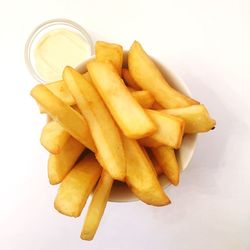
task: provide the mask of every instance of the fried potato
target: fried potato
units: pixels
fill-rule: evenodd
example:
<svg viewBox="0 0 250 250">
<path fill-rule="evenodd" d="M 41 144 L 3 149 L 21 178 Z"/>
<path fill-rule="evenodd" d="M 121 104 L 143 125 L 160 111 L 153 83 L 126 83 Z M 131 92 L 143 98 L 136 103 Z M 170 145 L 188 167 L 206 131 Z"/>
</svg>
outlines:
<svg viewBox="0 0 250 250">
<path fill-rule="evenodd" d="M 139 144 L 145 147 L 153 148 L 158 147 L 164 145 L 164 144 L 150 137 L 146 137 L 144 138 L 143 138 L 139 140 L 138 139 Z"/>
<path fill-rule="evenodd" d="M 54 121 L 49 121 L 44 127 L 41 134 L 40 141 L 43 146 L 52 154 L 56 154 L 60 153 L 67 140 L 69 139 L 70 135 L 58 122 Z"/>
<path fill-rule="evenodd" d="M 140 147 L 137 141 L 127 138 L 123 135 L 123 140 L 126 158 L 127 162 L 127 166 L 126 181 L 132 192 L 141 200 L 146 203 L 150 205 L 161 206 L 166 205 L 170 203 L 169 199 L 164 192 L 158 181 L 156 173 L 152 164 L 144 149 Z"/>
<path fill-rule="evenodd" d="M 69 105 L 74 105 L 75 102 L 74 99 L 67 88 L 67 87 L 62 79 L 61 81 L 58 81 L 45 84 L 46 87 L 56 96 L 64 102 Z M 40 113 L 46 113 L 42 106 L 39 106 L 40 110 Z"/>
<path fill-rule="evenodd" d="M 121 45 L 105 42 L 101 41 L 97 41 L 95 47 L 96 59 L 99 61 L 103 62 L 107 61 L 111 61 L 114 66 L 119 74 L 120 76 L 123 62 L 123 49 Z"/>
<path fill-rule="evenodd" d="M 88 124 L 93 138 L 98 151 L 97 154 L 97 159 L 101 159 L 102 166 L 106 169 L 113 178 L 119 180 L 124 181 L 126 164 L 124 152 L 119 130 L 112 117 L 98 93 L 91 83 L 85 80 L 83 76 L 72 68 L 70 67 L 65 67 L 63 74 L 63 78 L 68 87 L 70 91 L 74 97 L 79 108 L 81 112 L 85 118 Z"/>
<path fill-rule="evenodd" d="M 157 163 L 158 164 L 154 164 L 154 167 L 156 172 L 158 176 L 162 174 L 163 172 L 163 171 L 159 164 Z"/>
<path fill-rule="evenodd" d="M 177 185 L 178 185 L 179 181 L 179 176 L 180 172 L 178 164 L 176 158 L 174 149 L 167 146 L 159 146 L 161 147 L 151 149 L 156 159 L 156 160 L 163 171 L 167 178 L 172 184 Z"/>
<path fill-rule="evenodd" d="M 55 209 L 61 213 L 68 216 L 76 217 L 80 216 L 81 213 L 90 194 L 99 178 L 101 174 L 102 168 L 96 160 L 93 154 L 88 155 L 75 166 L 64 179 L 59 188 L 54 204 Z"/>
<path fill-rule="evenodd" d="M 193 105 L 189 107 L 172 109 L 164 110 L 162 112 L 178 117 L 179 117 L 185 121 L 185 133 L 190 134 L 204 132 L 206 132 L 214 128 L 216 124 L 216 121 L 211 118 L 205 106 L 203 105 Z"/>
<path fill-rule="evenodd" d="M 92 80 L 88 72 L 86 72 L 83 74 L 82 75 L 84 78 L 86 80 L 91 83 L 92 83 Z"/>
<path fill-rule="evenodd" d="M 157 102 L 162 106 L 166 108 L 173 108 L 184 107 L 196 104 L 198 104 L 198 102 L 182 94 L 171 87 L 164 78 L 160 71 L 157 67 L 153 61 L 146 53 L 143 49 L 141 45 L 136 40 L 132 45 L 128 53 L 128 63 L 129 71 L 132 77 L 135 81 L 142 89 L 147 90 L 151 93 Z"/>
<path fill-rule="evenodd" d="M 128 88 L 132 95 L 143 108 L 151 108 L 154 103 L 154 99 L 152 95 L 151 95 L 149 91 L 143 90 L 138 90 L 138 91 L 134 89 L 130 89 Z M 88 73 L 84 73 L 83 76 L 86 80 L 91 82 L 91 79 Z M 74 99 L 70 104 L 75 110 L 75 108 L 76 104 Z M 39 106 L 41 114 L 42 113 L 46 113 L 42 106 Z M 61 95 L 60 99 L 67 104 L 67 99 L 64 99 L 63 95 L 62 97 Z M 73 98 L 70 92 L 69 93 L 71 96 Z M 62 82 L 64 83 L 63 80 Z"/>
<path fill-rule="evenodd" d="M 31 92 L 31 96 L 46 110 L 46 113 L 56 121 L 59 122 L 62 127 L 77 140 L 94 152 L 96 151 L 95 145 L 91 136 L 89 128 L 87 123 L 83 116 L 66 104 L 60 99 L 53 94 L 47 87 L 42 84 L 39 84 L 33 88 Z"/>
<path fill-rule="evenodd" d="M 85 147 L 79 142 L 72 137 L 70 137 L 65 144 L 60 153 L 55 155 L 53 154 L 52 153 L 49 157 L 48 164 L 48 174 L 49 180 L 52 185 L 60 183 L 64 178 L 69 171 L 70 171 L 81 154 L 84 151 Z"/>
<path fill-rule="evenodd" d="M 157 175 L 158 176 L 162 174 L 163 172 L 162 168 L 160 166 L 156 160 L 152 152 L 149 148 L 145 149 L 145 147 L 144 150 L 146 150 L 147 153 L 150 159 L 150 160 L 152 163 L 154 167 L 155 171 Z"/>
<path fill-rule="evenodd" d="M 152 134 L 156 130 L 156 126 L 146 113 L 134 98 L 126 87 L 123 81 L 112 66 L 112 64 L 105 62 L 92 61 L 87 64 L 88 71 L 95 86 L 108 108 L 112 115 L 115 120 L 125 135 L 130 138 L 138 139 Z"/>
<path fill-rule="evenodd" d="M 128 69 L 124 68 L 122 68 L 122 77 L 127 86 L 132 88 L 136 90 L 141 90 L 141 87 L 139 86 L 138 85 L 134 80 L 130 74 Z"/>
<path fill-rule="evenodd" d="M 91 203 L 88 209 L 88 210 L 82 230 L 81 234 L 81 238 L 84 240 L 92 240 L 94 237 L 99 225 L 105 209 L 106 205 L 108 201 L 113 182 L 113 180 L 111 176 L 105 171 L 103 171 L 93 195 Z"/>
<path fill-rule="evenodd" d="M 142 90 L 140 91 L 132 91 L 131 93 L 132 95 L 143 108 L 151 108 L 151 106 L 152 106 L 154 102 L 154 98 L 153 97 L 148 91 Z"/>
<path fill-rule="evenodd" d="M 161 105 L 156 102 L 154 102 L 151 108 L 155 110 L 159 110 L 164 109 Z"/>
<path fill-rule="evenodd" d="M 169 115 L 162 112 L 148 109 L 147 108 L 147 112 L 153 120 L 158 127 L 158 129 L 154 134 L 149 137 L 144 138 L 140 139 L 140 143 L 145 146 L 154 147 L 156 147 L 163 144 L 172 147 L 176 149 L 180 148 L 184 131 L 185 122 L 181 119 L 174 116 Z"/>
<path fill-rule="evenodd" d="M 66 85 L 63 80 L 55 82 L 51 83 L 48 83 L 44 85 L 56 96 L 62 100 L 67 104 L 71 106 L 72 105 L 76 102 L 75 101 L 73 97 L 69 91 Z"/>
</svg>

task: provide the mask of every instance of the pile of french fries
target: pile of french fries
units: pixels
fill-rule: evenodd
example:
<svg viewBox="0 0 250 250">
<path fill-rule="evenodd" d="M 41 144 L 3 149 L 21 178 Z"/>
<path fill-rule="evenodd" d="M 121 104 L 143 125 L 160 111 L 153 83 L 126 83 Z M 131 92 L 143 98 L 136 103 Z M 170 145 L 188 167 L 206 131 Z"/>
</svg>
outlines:
<svg viewBox="0 0 250 250">
<path fill-rule="evenodd" d="M 41 113 L 46 113 L 49 117 L 48 122 L 43 128 L 40 140 L 42 145 L 47 149 L 50 154 L 48 162 L 48 177 L 51 185 L 60 184 L 54 205 L 59 212 L 68 216 L 79 217 L 89 196 L 93 192 L 92 199 L 85 220 L 81 234 L 81 238 L 85 240 L 93 239 L 105 209 L 114 180 L 126 183 L 134 194 L 142 201 L 150 205 L 161 206 L 169 204 L 170 200 L 159 183 L 157 175 L 164 174 L 171 184 L 178 185 L 180 172 L 175 153 L 181 146 L 184 134 L 191 134 L 209 131 L 215 127 L 215 121 L 211 119 L 205 106 L 193 99 L 184 95 L 171 87 L 153 61 L 146 53 L 137 41 L 133 43 L 128 53 L 128 68 L 123 68 L 123 49 L 120 45 L 97 41 L 95 48 L 95 58 L 87 63 L 87 71 L 83 74 L 68 66 L 64 69 L 61 80 L 51 83 L 39 84 L 32 89 L 31 95 L 38 103 Z"/>
</svg>

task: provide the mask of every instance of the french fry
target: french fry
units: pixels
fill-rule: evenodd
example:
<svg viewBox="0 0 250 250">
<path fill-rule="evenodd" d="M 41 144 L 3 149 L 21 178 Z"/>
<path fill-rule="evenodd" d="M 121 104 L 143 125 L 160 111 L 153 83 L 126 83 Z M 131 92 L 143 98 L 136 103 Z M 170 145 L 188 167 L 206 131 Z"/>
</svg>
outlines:
<svg viewBox="0 0 250 250">
<path fill-rule="evenodd" d="M 156 160 L 152 152 L 148 147 L 147 149 L 145 149 L 150 159 L 150 160 L 152 163 L 154 167 L 155 171 L 157 175 L 158 176 L 162 174 L 163 172 L 162 168 L 160 166 Z"/>
<path fill-rule="evenodd" d="M 132 45 L 128 53 L 128 63 L 129 71 L 132 77 L 135 81 L 142 89 L 147 90 L 151 93 L 157 102 L 162 106 L 166 108 L 173 108 L 184 107 L 196 104 L 198 104 L 198 102 L 182 94 L 171 87 L 164 78 L 160 71 L 157 67 L 153 61 L 146 53 L 143 49 L 141 45 L 136 40 Z"/>
<path fill-rule="evenodd" d="M 75 166 L 65 178 L 61 184 L 58 191 L 54 204 L 55 209 L 61 213 L 68 216 L 76 217 L 80 216 L 81 213 L 91 192 L 93 189 L 101 174 L 102 168 L 96 160 L 93 154 L 88 155 Z"/>
<path fill-rule="evenodd" d="M 60 153 L 55 155 L 53 154 L 52 153 L 49 157 L 48 164 L 48 176 L 50 183 L 50 184 L 54 185 L 59 183 L 63 180 L 66 175 L 72 168 L 79 157 L 84 150 L 85 148 L 84 146 L 72 137 L 70 137 L 65 144 Z"/>
<path fill-rule="evenodd" d="M 158 127 L 158 129 L 154 134 L 149 137 L 144 138 L 140 139 L 140 143 L 145 146 L 152 147 L 157 147 L 160 145 L 167 145 L 176 149 L 180 148 L 184 131 L 185 122 L 181 119 L 174 116 L 169 115 L 165 113 L 158 111 L 147 109 L 147 112 L 153 120 Z"/>
<path fill-rule="evenodd" d="M 91 136 L 89 128 L 87 123 L 83 116 L 66 104 L 60 99 L 53 94 L 47 87 L 42 84 L 39 84 L 33 88 L 31 92 L 31 96 L 46 110 L 46 113 L 56 121 L 59 122 L 62 127 L 77 140 L 87 147 L 91 150 L 95 152 L 96 150 L 93 140 Z"/>
<path fill-rule="evenodd" d="M 156 160 L 163 171 L 167 178 L 172 184 L 177 185 L 178 185 L 179 181 L 179 176 L 180 172 L 178 164 L 176 158 L 174 149 L 167 146 L 159 146 L 161 147 L 151 149 L 156 159 Z"/>
<path fill-rule="evenodd" d="M 95 46 L 96 58 L 99 61 L 105 62 L 106 61 L 111 61 L 114 66 L 119 74 L 120 76 L 123 62 L 123 49 L 121 45 L 105 42 L 101 41 L 97 41 Z"/>
<path fill-rule="evenodd" d="M 157 141 L 151 137 L 146 137 L 144 138 L 143 138 L 139 140 L 138 139 L 139 144 L 145 147 L 153 148 L 158 147 L 164 145 L 164 144 L 158 141 Z"/>
<path fill-rule="evenodd" d="M 151 108 L 151 106 L 152 106 L 154 102 L 154 98 L 153 97 L 148 91 L 142 90 L 140 91 L 132 91 L 131 93 L 132 95 L 143 108 Z"/>
<path fill-rule="evenodd" d="M 159 110 L 164 109 L 161 105 L 156 102 L 154 102 L 151 108 L 155 110 Z"/>
<path fill-rule="evenodd" d="M 113 181 L 112 177 L 105 171 L 103 171 L 93 195 L 91 203 L 88 209 L 88 210 L 82 230 L 81 234 L 81 238 L 84 240 L 92 240 L 94 237 L 99 225 L 105 209 L 106 205 L 108 201 L 110 192 L 112 187 Z"/>
<path fill-rule="evenodd" d="M 91 84 L 92 82 L 91 78 L 88 72 L 86 72 L 83 74 L 82 75 L 86 81 L 90 82 Z"/>
<path fill-rule="evenodd" d="M 41 134 L 40 141 L 43 146 L 52 154 L 56 154 L 60 153 L 67 140 L 68 140 L 70 136 L 69 134 L 58 122 L 54 121 L 49 121 L 44 127 Z"/>
<path fill-rule="evenodd" d="M 46 87 L 56 96 L 64 102 L 69 105 L 69 106 L 74 105 L 75 102 L 74 99 L 67 88 L 67 87 L 62 79 L 61 81 L 58 81 L 45 84 Z M 46 113 L 42 106 L 39 106 L 40 110 L 40 113 Z"/>
<path fill-rule="evenodd" d="M 146 203 L 150 205 L 161 206 L 166 205 L 170 203 L 169 199 L 164 192 L 158 181 L 157 176 L 151 161 L 150 160 L 145 151 L 135 140 L 130 139 L 123 136 L 123 140 L 126 158 L 127 162 L 127 166 L 126 181 L 132 192 L 141 200 Z"/>
<path fill-rule="evenodd" d="M 198 133 L 202 132 L 206 132 L 214 128 L 216 124 L 215 120 L 214 120 L 210 117 L 208 112 L 205 106 L 203 105 L 193 105 L 188 107 L 164 110 L 162 112 L 178 117 L 179 117 L 185 121 L 185 133 L 188 134 Z"/>
<path fill-rule="evenodd" d="M 124 68 L 122 68 L 122 77 L 124 80 L 127 86 L 132 88 L 136 90 L 141 90 L 141 87 L 139 86 L 138 85 L 134 80 L 130 74 L 128 69 Z"/>
<path fill-rule="evenodd" d="M 87 64 L 88 71 L 95 86 L 108 108 L 112 115 L 115 120 L 125 135 L 130 138 L 138 139 L 152 134 L 156 129 L 155 125 L 146 113 L 138 103 L 132 96 L 129 91 L 124 84 L 123 81 L 110 63 L 104 62 L 92 61 Z"/>
<path fill-rule="evenodd" d="M 56 96 L 70 106 L 74 104 L 75 102 L 74 98 L 73 97 L 67 87 L 63 80 L 51 83 L 48 83 L 44 85 Z"/>
<path fill-rule="evenodd" d="M 156 172 L 158 176 L 162 174 L 163 172 L 163 171 L 159 164 L 157 163 L 158 164 L 154 164 L 154 167 Z"/>
<path fill-rule="evenodd" d="M 112 117 L 98 93 L 91 83 L 85 80 L 83 76 L 72 68 L 70 67 L 65 67 L 63 74 L 63 78 L 68 87 L 70 91 L 74 97 L 79 108 L 81 112 L 84 116 L 88 124 L 93 138 L 98 151 L 97 154 L 97 159 L 101 159 L 102 166 L 106 169 L 113 178 L 119 180 L 124 181 L 126 164 L 125 156 L 119 130 Z"/>
<path fill-rule="evenodd" d="M 151 108 L 154 103 L 154 99 L 152 95 L 148 92 L 150 91 L 143 90 L 139 90 L 131 89 L 128 88 L 130 91 L 132 95 L 143 108 Z M 83 76 L 87 81 L 91 81 L 91 79 L 88 73 L 84 73 Z M 67 104 L 68 103 L 67 98 L 67 96 L 65 99 L 62 95 L 60 98 L 60 99 Z M 73 101 L 69 104 L 73 107 L 75 107 L 76 104 L 74 98 Z M 41 114 L 42 113 L 46 113 L 42 106 L 39 106 Z M 69 93 L 71 96 L 73 98 L 70 92 Z M 65 82 L 61 81 L 59 82 L 63 82 L 63 83 Z M 50 84 L 52 84 L 51 82 Z"/>
</svg>

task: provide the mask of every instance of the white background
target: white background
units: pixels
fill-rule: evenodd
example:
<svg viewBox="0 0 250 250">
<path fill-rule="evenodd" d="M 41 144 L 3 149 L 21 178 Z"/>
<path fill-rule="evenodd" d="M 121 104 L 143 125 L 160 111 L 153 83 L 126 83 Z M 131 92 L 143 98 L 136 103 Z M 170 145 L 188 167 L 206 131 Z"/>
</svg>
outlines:
<svg viewBox="0 0 250 250">
<path fill-rule="evenodd" d="M 36 1 L 6 1 L 0 0 L 0 81 L 1 132 L 0 147 L 0 249 L 5 250 L 98 249 L 189 250 L 250 250 L 250 81 L 250 0 L 217 0 L 203 1 L 199 0 L 135 1 L 130 0 L 122 1 L 109 0 L 101 1 L 48 0 Z M 29 91 L 36 82 L 31 78 L 24 64 L 23 55 L 25 41 L 34 27 L 45 20 L 59 17 L 72 19 L 87 29 L 94 39 L 102 39 L 123 44 L 126 50 L 135 38 L 140 41 L 148 52 L 172 68 L 189 86 L 195 98 L 206 104 L 218 125 L 214 131 L 200 136 L 195 154 L 188 168 L 181 177 L 181 184 L 176 188 L 170 187 L 167 191 L 172 200 L 172 206 L 157 208 L 144 205 L 140 202 L 126 203 L 109 203 L 94 242 L 82 242 L 79 237 L 84 215 L 77 219 L 62 216 L 53 209 L 53 202 L 57 187 L 50 186 L 47 179 L 47 154 L 39 143 L 40 132 L 45 120 L 39 113 L 34 101 L 29 95 Z"/>
</svg>

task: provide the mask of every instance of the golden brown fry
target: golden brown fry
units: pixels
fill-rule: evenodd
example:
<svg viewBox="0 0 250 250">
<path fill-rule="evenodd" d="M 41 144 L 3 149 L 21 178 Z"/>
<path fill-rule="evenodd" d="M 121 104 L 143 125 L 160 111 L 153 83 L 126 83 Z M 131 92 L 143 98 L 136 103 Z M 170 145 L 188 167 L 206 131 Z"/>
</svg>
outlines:
<svg viewBox="0 0 250 250">
<path fill-rule="evenodd" d="M 163 171 L 167 178 L 172 184 L 177 185 L 178 185 L 179 181 L 179 177 L 180 171 L 176 158 L 174 149 L 166 146 L 161 146 L 157 148 L 152 148 L 152 151 L 156 159 L 156 160 Z"/>
<path fill-rule="evenodd" d="M 122 68 L 122 77 L 124 80 L 127 86 L 132 88 L 136 90 L 141 90 L 141 87 L 139 86 L 138 85 L 134 80 L 130 74 L 128 69 L 124 68 Z"/>
<path fill-rule="evenodd" d="M 74 105 L 75 102 L 74 99 L 67 88 L 67 87 L 62 79 L 61 81 L 58 81 L 45 84 L 46 87 L 56 96 L 64 102 L 69 105 Z M 39 106 L 41 114 L 42 113 L 46 113 L 42 106 Z"/>
<path fill-rule="evenodd" d="M 144 138 L 140 139 L 140 143 L 145 146 L 156 147 L 162 144 L 167 145 L 176 149 L 180 148 L 184 131 L 184 126 L 185 124 L 183 120 L 179 118 L 169 115 L 159 111 L 151 110 L 148 109 L 147 112 L 153 120 L 158 127 L 158 129 L 154 134 L 149 137 Z"/>
<path fill-rule="evenodd" d="M 178 117 L 179 117 L 185 121 L 185 133 L 190 134 L 195 133 L 206 132 L 214 128 L 216 124 L 216 121 L 211 118 L 205 106 L 203 105 L 193 105 L 189 107 L 172 109 L 164 110 L 162 112 Z"/>
<path fill-rule="evenodd" d="M 136 91 L 137 90 L 128 89 L 130 90 L 132 95 L 143 108 L 149 108 L 153 107 L 154 103 L 154 99 L 153 97 L 148 91 L 144 90 Z M 42 113 L 46 113 L 45 110 L 44 111 L 41 105 L 40 108 L 39 106 L 41 114 Z M 86 80 L 89 81 L 90 77 L 89 78 L 87 74 L 85 77 L 85 74 L 83 75 Z M 77 110 L 75 102 L 73 102 L 72 107 L 76 110 Z"/>
<path fill-rule="evenodd" d="M 157 141 L 151 137 L 147 137 L 143 138 L 137 141 L 141 144 L 140 145 L 147 147 L 153 148 L 158 147 L 162 145 L 164 145 L 164 144 L 158 141 Z"/>
<path fill-rule="evenodd" d="M 123 81 L 114 69 L 110 63 L 104 62 L 92 61 L 87 64 L 88 70 L 92 80 L 96 88 L 107 106 L 113 117 L 125 135 L 130 138 L 138 139 L 144 137 L 153 133 L 156 129 L 155 125 L 146 113 L 134 98 L 124 84 Z"/>
<path fill-rule="evenodd" d="M 152 152 L 149 148 L 145 149 L 145 147 L 144 150 L 146 150 L 147 153 L 150 159 L 150 160 L 152 163 L 156 172 L 157 176 L 161 175 L 163 172 L 162 168 L 160 166 L 156 160 Z"/>
<path fill-rule="evenodd" d="M 105 209 L 106 205 L 108 201 L 110 192 L 112 187 L 113 181 L 112 177 L 105 171 L 103 171 L 99 181 L 93 195 L 91 203 L 88 209 L 88 210 L 82 230 L 81 234 L 81 238 L 84 240 L 92 240 L 94 237 L 99 225 Z"/>
<path fill-rule="evenodd" d="M 74 217 L 78 217 L 81 213 L 89 196 L 100 176 L 102 169 L 98 162 L 96 160 L 93 154 L 87 156 L 76 165 L 65 178 L 59 188 L 55 201 L 54 205 L 56 210 L 65 215 Z"/>
<path fill-rule="evenodd" d="M 157 110 L 165 109 L 161 106 L 161 105 L 156 102 L 154 102 L 152 106 L 152 109 Z"/>
<path fill-rule="evenodd" d="M 127 170 L 126 181 L 129 186 L 134 194 L 141 200 L 146 203 L 150 205 L 161 206 L 166 205 L 170 203 L 170 201 L 162 189 L 158 181 L 156 173 L 152 164 L 147 154 L 139 144 L 134 140 L 127 138 L 123 135 L 123 140 L 126 158 L 127 160 Z"/>
<path fill-rule="evenodd" d="M 40 141 L 43 146 L 51 153 L 53 154 L 57 154 L 60 153 L 67 140 L 68 140 L 70 136 L 69 134 L 58 122 L 54 121 L 49 121 L 44 127 L 41 134 Z"/>
<path fill-rule="evenodd" d="M 157 67 L 153 61 L 146 53 L 141 46 L 136 40 L 132 45 L 129 51 L 128 56 L 128 63 L 129 71 L 131 75 L 136 82 L 142 89 L 147 90 L 151 93 L 157 102 L 161 105 L 166 108 L 171 108 L 184 107 L 192 105 L 199 103 L 198 102 L 182 94 L 171 87 L 164 78 L 160 71 Z"/>
<path fill-rule="evenodd" d="M 158 164 L 154 164 L 154 167 L 156 172 L 158 176 L 162 174 L 163 172 L 163 171 L 159 164 L 157 163 Z"/>
<path fill-rule="evenodd" d="M 140 91 L 132 91 L 131 93 L 132 95 L 143 108 L 151 108 L 151 106 L 152 106 L 154 102 L 154 98 L 153 97 L 148 91 L 142 90 Z"/>
<path fill-rule="evenodd" d="M 48 164 L 48 174 L 49 180 L 52 185 L 60 183 L 71 169 L 85 148 L 84 146 L 72 137 L 70 137 L 65 144 L 60 153 L 55 155 L 51 154 L 49 157 Z"/>
<path fill-rule="evenodd" d="M 120 76 L 123 62 L 123 49 L 121 45 L 105 42 L 101 41 L 97 41 L 95 46 L 96 58 L 99 61 L 105 62 L 106 61 L 111 61 L 114 66 L 119 74 Z"/>
<path fill-rule="evenodd" d="M 124 181 L 126 164 L 124 152 L 122 142 L 118 128 L 98 93 L 91 83 L 85 80 L 83 76 L 72 68 L 67 66 L 64 70 L 63 75 L 64 80 L 75 99 L 78 106 L 82 114 L 83 114 L 87 121 L 91 131 L 91 133 L 98 151 L 97 154 L 97 159 L 101 159 L 102 166 L 106 169 L 113 178 L 119 180 Z"/>
<path fill-rule="evenodd" d="M 31 92 L 31 96 L 46 110 L 46 113 L 56 121 L 59 122 L 62 127 L 77 140 L 90 149 L 95 152 L 96 150 L 93 140 L 91 136 L 89 128 L 87 123 L 83 116 L 66 104 L 60 99 L 53 94 L 49 89 L 42 84 L 39 84 L 33 88 Z"/>
<path fill-rule="evenodd" d="M 48 83 L 44 85 L 56 96 L 62 100 L 67 104 L 71 106 L 72 105 L 76 102 L 75 101 L 73 97 L 69 91 L 66 85 L 63 80 L 55 82 L 51 83 Z"/>
</svg>

